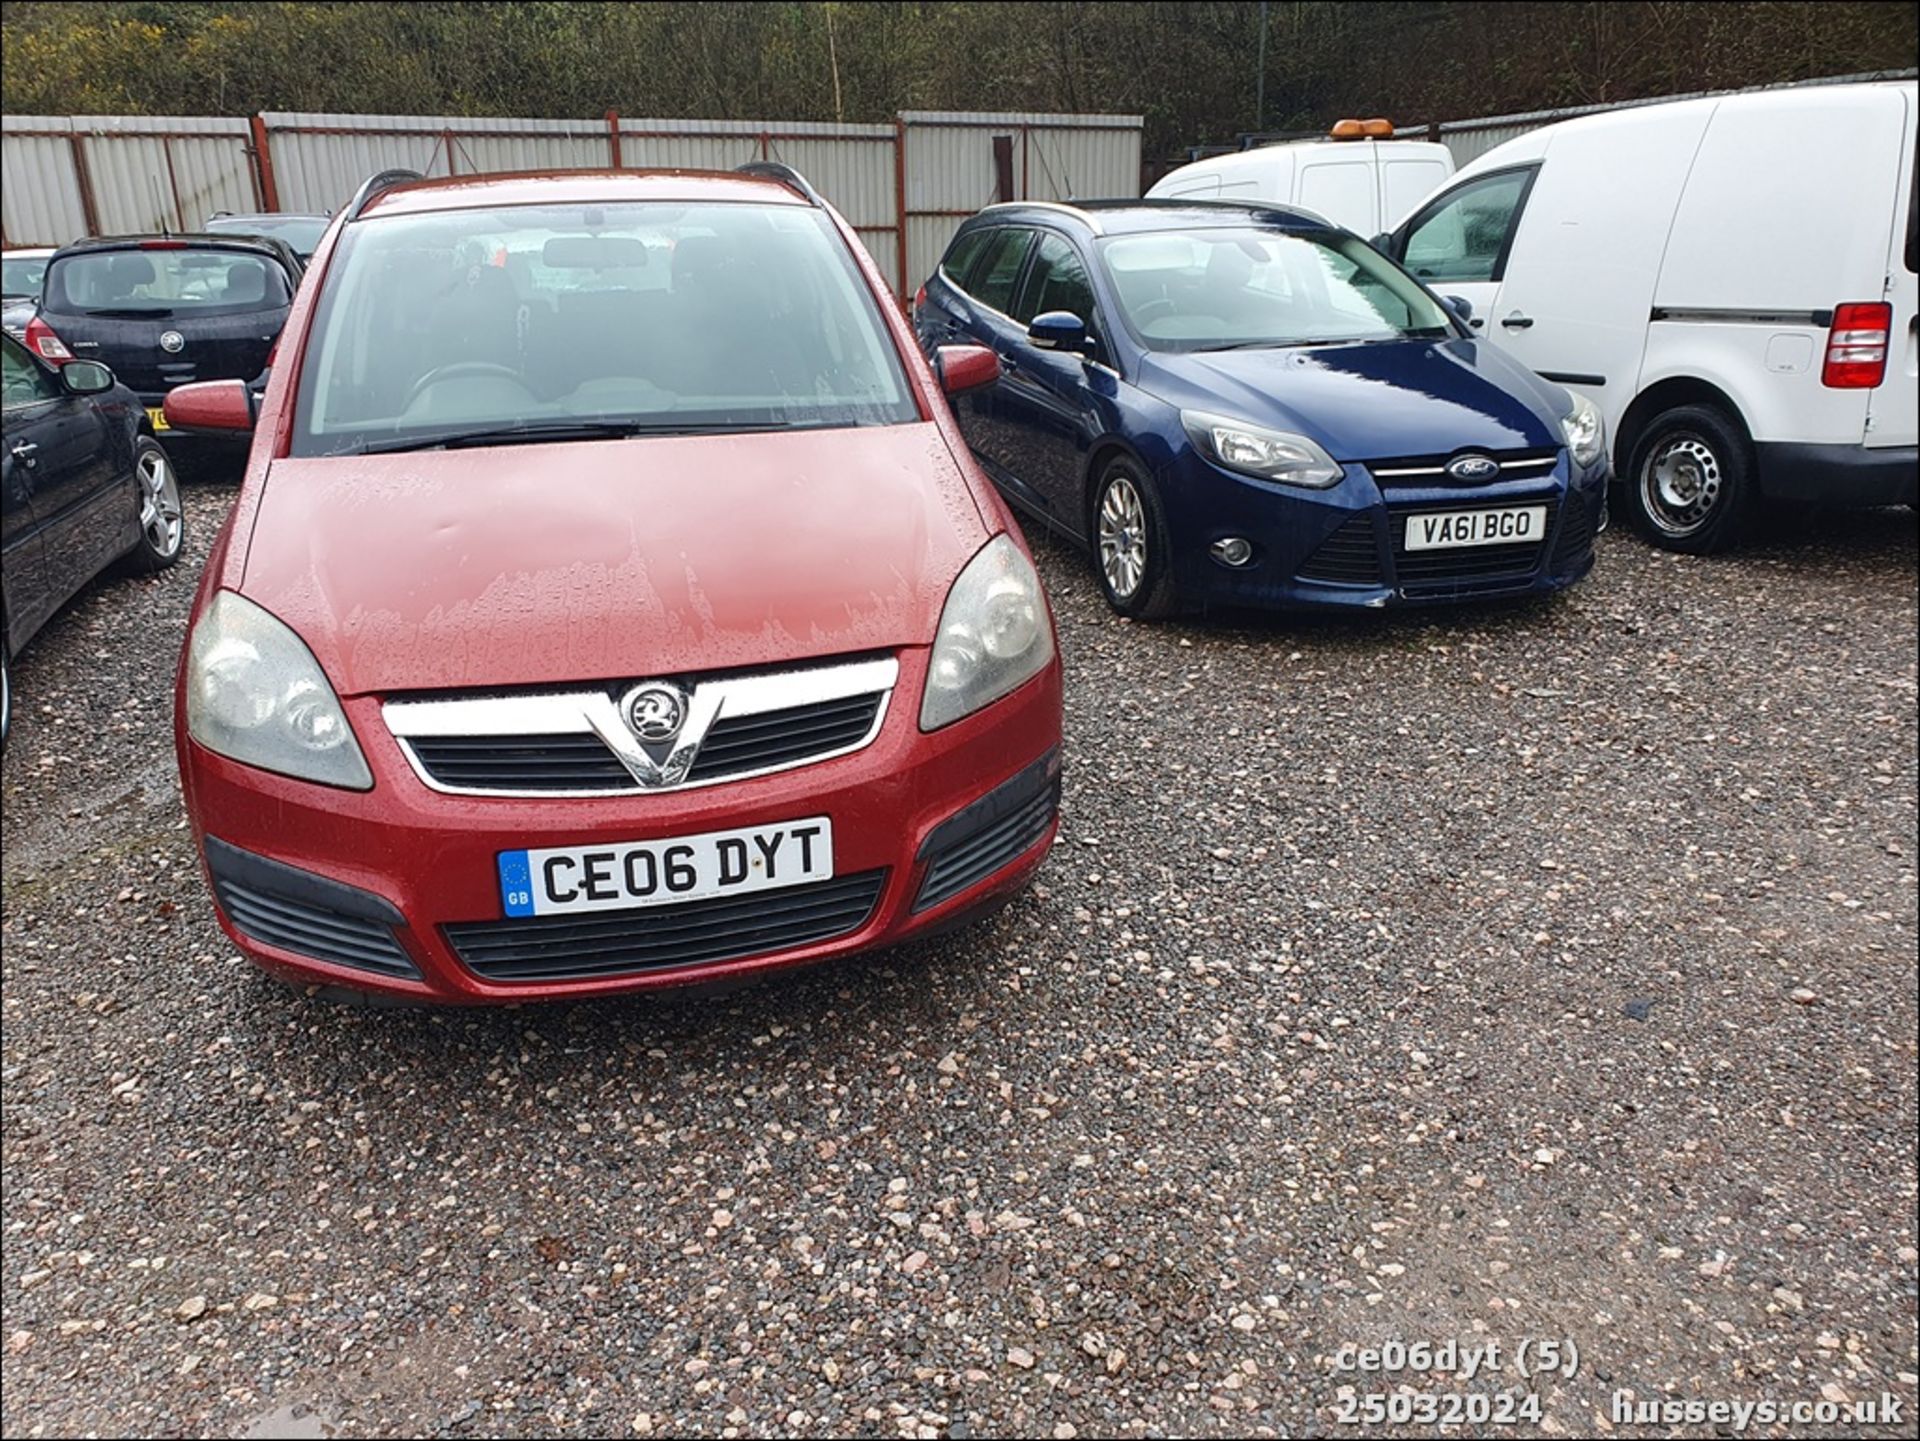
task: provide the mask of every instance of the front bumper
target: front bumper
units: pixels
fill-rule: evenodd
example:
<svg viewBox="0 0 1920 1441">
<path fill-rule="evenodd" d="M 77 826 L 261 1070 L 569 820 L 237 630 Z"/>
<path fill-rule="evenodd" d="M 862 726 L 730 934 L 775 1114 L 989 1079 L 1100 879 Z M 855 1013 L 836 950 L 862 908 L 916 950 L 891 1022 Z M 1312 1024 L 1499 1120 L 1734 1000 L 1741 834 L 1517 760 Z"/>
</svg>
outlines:
<svg viewBox="0 0 1920 1441">
<path fill-rule="evenodd" d="M 1761 491 L 1769 498 L 1843 507 L 1869 507 L 1920 503 L 1920 450 L 1914 446 L 1875 448 L 1855 445 L 1757 441 L 1754 448 Z"/>
<path fill-rule="evenodd" d="M 208 868 L 221 925 L 242 954 L 294 982 L 448 1003 L 505 1003 L 594 995 L 714 981 L 889 945 L 946 929 L 1004 900 L 1027 883 L 1052 844 L 1060 778 L 1061 674 L 1058 663 L 986 709 L 928 736 L 916 724 L 928 653 L 903 650 L 896 700 L 873 743 L 853 754 L 752 780 L 688 790 L 589 798 L 500 798 L 436 793 L 418 779 L 380 718 L 378 698 L 358 697 L 344 703 L 376 780 L 371 792 L 348 792 L 265 773 L 205 750 L 178 728 L 176 738 L 189 813 Z M 586 927 L 515 921 L 504 910 L 496 860 L 501 851 L 664 838 L 823 814 L 832 817 L 835 875 L 817 896 L 775 890 L 731 900 L 598 913 Z M 494 979 L 481 956 L 572 946 L 588 930 L 601 948 L 594 973 L 535 980 Z"/>
<path fill-rule="evenodd" d="M 1351 610 L 1456 602 L 1559 591 L 1582 579 L 1593 567 L 1593 539 L 1604 526 L 1609 473 L 1605 463 L 1577 469 L 1563 448 L 1550 472 L 1471 486 L 1377 477 L 1364 465 L 1348 464 L 1343 480 L 1323 492 L 1268 484 L 1233 475 L 1188 452 L 1162 480 L 1172 534 L 1175 578 L 1184 599 L 1203 603 L 1268 608 Z M 1549 507 L 1546 537 L 1531 547 L 1470 548 L 1410 558 L 1402 544 L 1407 515 L 1539 503 Z M 1212 543 L 1235 535 L 1253 542 L 1254 558 L 1244 567 L 1230 568 L 1211 556 Z"/>
</svg>

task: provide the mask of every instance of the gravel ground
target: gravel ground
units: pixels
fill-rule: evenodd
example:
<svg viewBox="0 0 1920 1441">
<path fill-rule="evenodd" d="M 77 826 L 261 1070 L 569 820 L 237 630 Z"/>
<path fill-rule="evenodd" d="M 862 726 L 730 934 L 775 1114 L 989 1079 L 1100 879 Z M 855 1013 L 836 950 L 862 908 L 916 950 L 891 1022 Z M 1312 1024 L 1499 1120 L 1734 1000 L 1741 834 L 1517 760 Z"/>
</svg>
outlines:
<svg viewBox="0 0 1920 1441">
<path fill-rule="evenodd" d="M 216 928 L 176 799 L 167 694 L 196 569 L 96 586 L 42 634 L 15 671 L 20 715 L 4 764 L 4 1431 L 14 1434 L 1338 1434 L 1343 1391 L 1526 1389 L 1512 1352 L 1527 1338 L 1572 1338 L 1577 1374 L 1534 1381 L 1548 1433 L 1611 1430 L 1611 1399 L 1903 1398 L 1909 1435 L 1916 1404 L 1916 520 L 1908 511 L 1782 523 L 1736 559 L 1691 563 L 1609 533 L 1595 577 L 1555 604 L 1336 623 L 1251 617 L 1141 628 L 1111 618 L 1074 557 L 1043 546 L 1069 673 L 1069 771 L 1063 839 L 1034 890 L 983 929 L 726 995 L 475 1013 L 357 1011 L 301 1000 L 239 962 Z M 1456 1338 L 1503 1349 L 1473 1382 L 1336 1371 L 1343 1345 Z M 197 562 L 233 492 L 204 486 L 187 497 Z"/>
</svg>

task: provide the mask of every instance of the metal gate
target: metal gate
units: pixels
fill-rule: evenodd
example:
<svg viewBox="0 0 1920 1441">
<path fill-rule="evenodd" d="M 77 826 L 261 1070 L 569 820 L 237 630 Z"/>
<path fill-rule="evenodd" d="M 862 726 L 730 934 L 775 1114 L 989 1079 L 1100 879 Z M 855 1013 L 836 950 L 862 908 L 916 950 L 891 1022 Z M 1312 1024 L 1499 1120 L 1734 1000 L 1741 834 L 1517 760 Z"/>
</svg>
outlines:
<svg viewBox="0 0 1920 1441">
<path fill-rule="evenodd" d="M 854 227 L 902 297 L 931 271 L 960 220 L 995 199 L 1138 195 L 1141 119 L 1136 116 L 904 112 L 891 124 L 632 119 L 611 111 L 593 121 L 264 112 L 247 118 L 4 117 L 4 238 L 7 246 L 58 244 L 83 235 L 197 229 L 215 210 L 325 212 L 344 204 L 365 176 L 401 166 L 435 177 L 525 170 L 627 168 L 729 169 L 755 159 L 779 160 L 799 169 Z"/>
</svg>

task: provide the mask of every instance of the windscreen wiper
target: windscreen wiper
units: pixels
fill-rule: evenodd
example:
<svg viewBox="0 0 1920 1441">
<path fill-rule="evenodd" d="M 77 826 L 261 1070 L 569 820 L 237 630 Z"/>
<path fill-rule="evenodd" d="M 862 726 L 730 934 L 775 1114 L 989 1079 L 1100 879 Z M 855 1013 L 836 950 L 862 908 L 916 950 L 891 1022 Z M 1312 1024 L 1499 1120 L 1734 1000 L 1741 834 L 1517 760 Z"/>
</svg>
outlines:
<svg viewBox="0 0 1920 1441">
<path fill-rule="evenodd" d="M 790 428 L 791 422 L 784 420 L 733 423 L 619 420 L 615 421 L 570 421 L 506 426 L 368 442 L 356 454 L 386 454 L 416 451 L 627 438 L 649 435 L 688 435 L 730 433 Z"/>
<path fill-rule="evenodd" d="M 1275 349 L 1302 348 L 1338 343 L 1324 340 L 1305 340 L 1253 339 L 1196 347 L 1202 353 L 1265 348 Z"/>
</svg>

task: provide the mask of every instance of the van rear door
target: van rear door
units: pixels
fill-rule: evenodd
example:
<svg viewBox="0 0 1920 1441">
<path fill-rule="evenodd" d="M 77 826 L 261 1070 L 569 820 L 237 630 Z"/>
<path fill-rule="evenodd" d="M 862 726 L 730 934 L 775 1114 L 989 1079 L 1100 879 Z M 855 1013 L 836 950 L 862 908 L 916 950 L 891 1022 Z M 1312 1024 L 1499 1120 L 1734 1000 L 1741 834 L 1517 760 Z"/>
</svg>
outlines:
<svg viewBox="0 0 1920 1441">
<path fill-rule="evenodd" d="M 1373 148 L 1370 144 L 1326 148 L 1298 168 L 1292 202 L 1364 237 L 1380 230 Z"/>
<path fill-rule="evenodd" d="M 1920 167 L 1916 167 L 1916 130 L 1915 93 L 1903 87 L 1900 92 L 1905 103 L 1905 125 L 1900 154 L 1904 171 L 1897 179 L 1895 217 L 1887 269 L 1889 280 L 1886 296 L 1893 310 L 1887 370 L 1882 383 L 1871 395 L 1865 442 L 1868 448 L 1913 447 L 1920 439 L 1920 317 L 1920 276 L 1916 276 L 1916 262 L 1920 260 L 1920 204 L 1916 203 L 1916 184 L 1920 179 Z"/>
<path fill-rule="evenodd" d="M 1378 230 L 1390 230 L 1399 224 L 1423 198 L 1444 183 L 1452 173 L 1452 162 L 1442 146 L 1394 142 L 1380 148 L 1379 185 L 1380 205 Z"/>
</svg>

